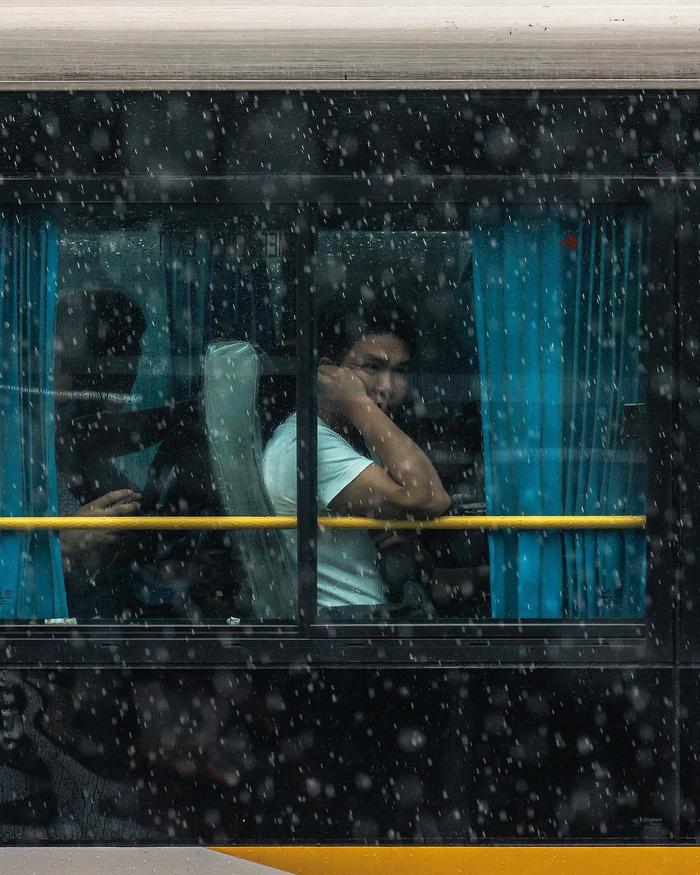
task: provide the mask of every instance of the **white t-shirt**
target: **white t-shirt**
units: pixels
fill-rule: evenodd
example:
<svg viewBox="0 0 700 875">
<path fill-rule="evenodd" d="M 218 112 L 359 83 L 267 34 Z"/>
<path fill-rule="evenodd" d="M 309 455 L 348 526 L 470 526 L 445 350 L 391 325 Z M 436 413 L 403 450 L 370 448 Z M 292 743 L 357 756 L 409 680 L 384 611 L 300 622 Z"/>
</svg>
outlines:
<svg viewBox="0 0 700 875">
<path fill-rule="evenodd" d="M 378 570 L 376 548 L 366 530 L 319 530 L 317 545 L 317 582 L 318 604 L 320 608 L 330 607 L 380 604 L 385 601 L 383 584 Z M 331 513 L 328 506 L 338 494 L 372 463 L 371 459 L 359 453 L 342 437 L 318 419 L 317 446 L 318 509 L 322 513 Z M 296 419 L 295 413 L 276 429 L 263 454 L 263 477 L 274 513 L 281 515 L 295 515 L 297 510 Z M 296 531 L 285 530 L 284 535 L 292 556 L 296 558 Z"/>
</svg>

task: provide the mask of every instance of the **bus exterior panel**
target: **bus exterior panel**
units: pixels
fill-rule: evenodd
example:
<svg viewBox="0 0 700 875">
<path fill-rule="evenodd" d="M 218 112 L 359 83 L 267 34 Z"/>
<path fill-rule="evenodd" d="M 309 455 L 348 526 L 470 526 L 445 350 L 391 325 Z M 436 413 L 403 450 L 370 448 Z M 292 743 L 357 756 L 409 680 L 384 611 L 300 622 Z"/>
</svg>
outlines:
<svg viewBox="0 0 700 875">
<path fill-rule="evenodd" d="M 697 413 L 698 149 L 700 122 L 699 14 L 693 4 L 447 5 L 151 3 L 7 3 L 0 26 L 0 270 L 4 271 L 1 512 L 0 645 L 0 837 L 9 866 L 70 865 L 63 854 L 120 854 L 129 865 L 228 871 L 400 871 L 423 866 L 439 871 L 535 871 L 697 869 L 697 811 L 697 600 L 694 595 Z M 402 425 L 427 452 L 468 521 L 483 513 L 513 517 L 513 527 L 420 533 L 432 556 L 431 615 L 323 615 L 317 547 L 325 533 L 316 500 L 316 349 L 323 310 L 357 292 L 407 306 L 419 326 L 418 361 L 408 377 L 414 403 Z M 93 563 L 48 612 L 32 595 L 46 579 L 70 579 L 57 531 L 22 530 L 16 517 L 74 515 L 80 491 L 65 473 L 81 467 L 149 488 L 151 517 L 185 514 L 203 521 L 191 530 L 123 532 L 108 561 Z M 293 410 L 298 410 L 297 513 L 277 532 L 255 489 L 255 452 Z M 103 292 L 143 325 L 137 354 L 110 369 L 70 304 L 83 294 L 98 310 Z M 224 422 L 243 459 L 232 494 L 208 504 L 196 490 L 168 499 L 168 471 L 226 493 L 226 476 L 199 466 Z M 177 437 L 167 449 L 126 414 L 158 409 Z M 527 503 L 526 458 L 544 496 L 558 476 L 569 504 Z M 533 433 L 557 419 L 538 446 L 505 439 L 514 409 Z M 74 493 L 42 505 L 40 458 Z M 222 341 L 241 381 L 220 381 L 209 353 Z M 556 519 L 606 515 L 608 530 L 566 530 Z M 215 517 L 254 516 L 247 529 L 214 532 Z M 517 498 L 498 503 L 498 471 L 510 470 Z M 463 565 L 489 542 L 486 574 L 464 573 Z M 518 530 L 518 520 L 552 514 L 538 531 Z M 490 309 L 503 274 L 510 291 L 499 310 Z M 222 396 L 237 415 L 211 419 Z M 545 414 L 536 422 L 523 412 L 533 397 Z M 34 484 L 18 500 L 9 483 Z M 72 454 L 59 444 L 63 433 L 76 438 Z M 256 389 L 247 408 L 236 386 Z M 488 257 L 505 239 L 503 264 Z M 197 427 L 208 409 L 208 439 Z"/>
</svg>

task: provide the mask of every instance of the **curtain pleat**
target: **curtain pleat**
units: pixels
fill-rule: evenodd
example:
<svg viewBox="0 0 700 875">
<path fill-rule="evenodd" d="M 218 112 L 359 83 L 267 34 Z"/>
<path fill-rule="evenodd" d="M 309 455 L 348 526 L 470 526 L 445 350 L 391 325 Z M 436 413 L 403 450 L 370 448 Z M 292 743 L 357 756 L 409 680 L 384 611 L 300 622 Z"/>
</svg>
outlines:
<svg viewBox="0 0 700 875">
<path fill-rule="evenodd" d="M 211 283 L 211 270 L 210 249 L 206 236 L 195 234 L 183 242 L 182 235 L 173 233 L 167 237 L 164 249 L 165 261 L 165 282 L 171 352 L 171 362 L 174 396 L 177 401 L 190 397 L 198 388 L 205 342 L 206 320 L 206 302 Z"/>
<path fill-rule="evenodd" d="M 0 356 L 2 379 L 0 394 L 0 445 L 1 449 L 0 510 L 5 516 L 43 516 L 57 514 L 57 486 L 53 384 L 54 335 L 57 292 L 58 230 L 53 223 L 31 213 L 0 215 L 0 276 L 3 284 L 0 308 Z M 53 532 L 0 533 L 0 619 L 34 619 L 67 617 L 67 608 L 58 535 Z"/>
</svg>

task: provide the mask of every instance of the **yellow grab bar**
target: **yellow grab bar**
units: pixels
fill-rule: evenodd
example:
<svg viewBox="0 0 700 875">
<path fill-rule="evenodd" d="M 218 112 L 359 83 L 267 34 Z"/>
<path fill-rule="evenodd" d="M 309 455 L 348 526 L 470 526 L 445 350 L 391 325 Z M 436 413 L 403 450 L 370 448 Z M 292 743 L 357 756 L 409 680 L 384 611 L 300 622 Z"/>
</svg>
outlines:
<svg viewBox="0 0 700 875">
<path fill-rule="evenodd" d="M 396 529 L 419 530 L 500 530 L 504 529 L 525 530 L 561 529 L 568 530 L 642 530 L 646 523 L 646 516 L 620 515 L 551 516 L 450 516 L 427 520 L 388 520 L 349 516 L 319 517 L 318 526 L 329 529 L 366 529 L 385 530 Z M 36 517 L 0 517 L 0 531 L 86 529 L 159 530 L 252 529 L 258 528 L 281 529 L 296 528 L 297 517 L 289 516 L 76 516 Z"/>
<path fill-rule="evenodd" d="M 428 520 L 382 520 L 359 517 L 319 517 L 319 527 L 340 529 L 351 528 L 382 529 L 457 530 L 473 529 L 482 530 L 516 529 L 525 530 L 560 529 L 643 529 L 646 523 L 646 516 L 459 516 L 455 515 Z"/>
</svg>

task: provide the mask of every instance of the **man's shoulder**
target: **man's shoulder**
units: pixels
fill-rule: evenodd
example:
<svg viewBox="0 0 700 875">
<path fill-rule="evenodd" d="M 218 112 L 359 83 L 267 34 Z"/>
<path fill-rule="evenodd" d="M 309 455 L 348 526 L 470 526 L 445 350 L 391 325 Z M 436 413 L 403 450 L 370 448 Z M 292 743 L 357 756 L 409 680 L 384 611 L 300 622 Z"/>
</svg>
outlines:
<svg viewBox="0 0 700 875">
<path fill-rule="evenodd" d="M 296 439 L 296 413 L 293 413 L 278 425 L 275 428 L 267 444 L 268 448 L 273 442 L 287 439 Z"/>
<path fill-rule="evenodd" d="M 267 459 L 281 455 L 286 456 L 296 443 L 297 437 L 297 414 L 293 414 L 276 428 L 266 446 L 263 454 Z M 319 418 L 317 422 L 317 437 L 319 453 L 323 454 L 329 452 L 346 456 L 356 456 L 364 458 L 363 454 L 357 451 L 343 435 L 338 433 Z"/>
<path fill-rule="evenodd" d="M 347 437 L 336 431 L 319 419 L 317 436 L 318 442 L 319 453 L 325 450 L 347 456 L 365 458 L 364 454 L 356 449 L 350 442 Z"/>
</svg>

